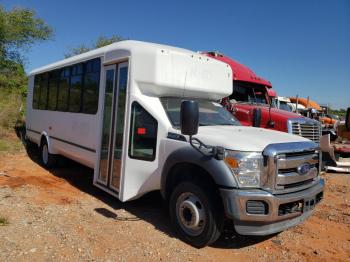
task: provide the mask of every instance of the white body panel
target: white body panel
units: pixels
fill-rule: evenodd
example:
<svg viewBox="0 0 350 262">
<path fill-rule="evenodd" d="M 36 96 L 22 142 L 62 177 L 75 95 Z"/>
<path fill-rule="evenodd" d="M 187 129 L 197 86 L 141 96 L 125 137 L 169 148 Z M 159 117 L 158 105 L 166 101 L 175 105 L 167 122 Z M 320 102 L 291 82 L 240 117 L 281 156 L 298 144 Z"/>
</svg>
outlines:
<svg viewBox="0 0 350 262">
<path fill-rule="evenodd" d="M 163 165 L 169 154 L 179 147 L 191 145 L 181 142 L 166 140 L 168 132 L 181 133 L 173 128 L 160 101 L 160 97 L 168 96 L 177 97 L 191 97 L 215 100 L 228 96 L 232 91 L 232 72 L 230 67 L 224 63 L 190 51 L 178 48 L 135 41 L 123 41 L 34 70 L 29 77 L 29 89 L 27 101 L 27 135 L 30 140 L 39 144 L 42 136 L 47 138 L 49 146 L 49 152 L 53 154 L 60 154 L 95 169 L 94 184 L 124 201 L 136 198 L 150 191 L 160 189 L 160 182 Z M 95 115 L 32 109 L 34 75 L 92 59 L 101 57 L 101 66 L 99 100 L 98 111 Z M 114 65 L 123 61 L 128 67 L 128 75 L 123 135 L 123 145 L 120 163 L 120 184 L 119 189 L 100 184 L 97 178 L 100 171 L 101 136 L 104 102 L 106 66 Z M 302 137 L 264 129 L 258 129 L 247 127 L 203 127 L 199 128 L 198 138 L 211 145 L 220 145 L 232 150 L 253 151 L 260 151 L 270 143 L 305 141 Z M 131 105 L 135 100 L 158 122 L 156 152 L 155 159 L 151 161 L 138 160 L 129 157 L 129 145 Z"/>
<path fill-rule="evenodd" d="M 287 133 L 278 131 L 261 128 L 257 128 L 245 126 L 204 126 L 199 128 L 198 134 L 195 136 L 207 144 L 221 146 L 227 149 L 241 151 L 245 151 L 249 152 L 253 151 L 257 152 L 261 152 L 267 145 L 275 143 L 286 143 L 291 142 L 310 141 L 307 139 L 302 137 Z"/>
<path fill-rule="evenodd" d="M 290 103 L 291 102 L 289 98 L 288 97 L 278 96 L 277 99 L 279 101 Z"/>
<path fill-rule="evenodd" d="M 295 112 L 297 107 L 297 104 L 295 103 L 288 103 L 288 106 L 289 104 L 292 108 L 292 111 Z M 306 108 L 306 107 L 300 104 L 298 104 L 298 110 L 305 110 Z"/>
</svg>

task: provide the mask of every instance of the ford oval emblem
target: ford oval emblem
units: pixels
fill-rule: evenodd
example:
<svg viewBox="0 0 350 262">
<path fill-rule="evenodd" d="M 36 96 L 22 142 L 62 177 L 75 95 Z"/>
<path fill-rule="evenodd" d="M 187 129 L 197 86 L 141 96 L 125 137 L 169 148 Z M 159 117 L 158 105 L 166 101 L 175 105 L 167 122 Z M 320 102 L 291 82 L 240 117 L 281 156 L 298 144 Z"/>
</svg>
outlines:
<svg viewBox="0 0 350 262">
<path fill-rule="evenodd" d="M 308 173 L 311 169 L 311 168 L 310 164 L 306 163 L 305 163 L 301 165 L 297 168 L 297 170 L 300 175 L 304 175 Z"/>
</svg>

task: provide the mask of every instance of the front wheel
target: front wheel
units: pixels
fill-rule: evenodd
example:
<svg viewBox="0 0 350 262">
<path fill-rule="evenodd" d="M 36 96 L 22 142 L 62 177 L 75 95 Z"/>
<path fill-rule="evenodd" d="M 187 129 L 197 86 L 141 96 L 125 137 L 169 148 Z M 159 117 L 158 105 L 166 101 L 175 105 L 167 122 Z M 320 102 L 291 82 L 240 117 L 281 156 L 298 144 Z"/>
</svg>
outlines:
<svg viewBox="0 0 350 262">
<path fill-rule="evenodd" d="M 214 190 L 205 185 L 198 184 L 194 182 L 185 182 L 178 184 L 172 193 L 170 199 L 170 216 L 173 224 L 180 238 L 189 244 L 198 248 L 200 248 L 209 245 L 217 240 L 221 234 L 222 231 L 224 218 L 222 209 L 220 208 L 221 204 Z"/>
</svg>

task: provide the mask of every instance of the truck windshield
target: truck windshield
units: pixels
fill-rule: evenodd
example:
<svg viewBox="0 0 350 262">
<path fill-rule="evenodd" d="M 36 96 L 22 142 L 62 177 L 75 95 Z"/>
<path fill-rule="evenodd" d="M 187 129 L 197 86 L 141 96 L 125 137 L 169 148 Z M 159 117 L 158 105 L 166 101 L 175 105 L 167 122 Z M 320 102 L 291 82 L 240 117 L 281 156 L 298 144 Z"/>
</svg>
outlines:
<svg viewBox="0 0 350 262">
<path fill-rule="evenodd" d="M 229 99 L 234 101 L 232 102 L 251 103 L 264 104 L 268 105 L 270 103 L 267 99 L 266 91 L 266 87 L 262 85 L 252 84 L 254 83 L 248 83 L 233 81 L 233 92 L 230 96 Z"/>
<path fill-rule="evenodd" d="M 287 111 L 292 111 L 292 110 L 288 104 L 288 103 L 284 101 L 280 101 L 279 104 L 280 102 L 279 109 L 281 109 Z"/>
<path fill-rule="evenodd" d="M 223 107 L 218 103 L 213 101 L 194 99 L 190 99 L 197 101 L 199 106 L 199 126 L 204 126 L 227 125 L 240 125 L 239 121 L 235 119 L 231 113 L 230 113 Z M 176 128 L 180 128 L 180 112 L 181 102 L 185 99 L 181 98 L 171 98 L 165 97 L 160 99 L 163 106 L 172 124 Z"/>
</svg>

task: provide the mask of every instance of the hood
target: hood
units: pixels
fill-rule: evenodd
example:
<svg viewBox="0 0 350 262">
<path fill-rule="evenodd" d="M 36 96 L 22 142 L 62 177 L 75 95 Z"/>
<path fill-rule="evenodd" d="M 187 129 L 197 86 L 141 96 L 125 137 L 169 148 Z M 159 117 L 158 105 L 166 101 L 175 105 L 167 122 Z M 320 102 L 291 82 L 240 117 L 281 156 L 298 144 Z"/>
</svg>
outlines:
<svg viewBox="0 0 350 262">
<path fill-rule="evenodd" d="M 282 117 L 286 119 L 295 118 L 301 118 L 303 117 L 293 112 L 290 112 L 288 111 L 275 108 L 274 109 L 272 106 L 271 111 L 272 120 L 277 117 L 280 118 Z M 268 105 L 250 104 L 237 103 L 235 106 L 248 110 L 252 110 L 252 108 L 260 108 L 262 112 L 267 112 L 267 114 L 269 110 L 269 106 Z"/>
<path fill-rule="evenodd" d="M 239 104 L 239 103 L 235 105 L 237 109 L 239 109 L 235 115 L 240 114 L 241 117 L 238 117 L 239 120 L 241 120 L 243 125 L 251 125 L 252 121 L 252 113 L 254 108 L 260 108 L 262 113 L 261 123 L 260 127 L 267 128 L 271 128 L 267 126 L 270 117 L 269 112 L 269 106 L 265 105 L 253 104 Z M 288 111 L 275 108 L 271 108 L 271 120 L 275 122 L 275 125 L 273 129 L 278 130 L 284 132 L 288 132 L 287 123 L 288 119 L 300 119 L 304 117 L 293 112 Z M 245 120 L 242 117 L 245 115 L 250 115 L 250 118 Z M 244 111 L 246 112 L 244 115 Z"/>
<path fill-rule="evenodd" d="M 255 151 L 262 152 L 268 144 L 283 143 L 296 142 L 300 142 L 311 141 L 302 137 L 282 132 L 271 130 L 266 129 L 242 126 L 200 126 L 198 130 L 198 134 L 194 136 L 199 139 L 206 144 L 214 146 L 221 146 L 227 149 L 233 150 L 244 151 Z"/>
</svg>

